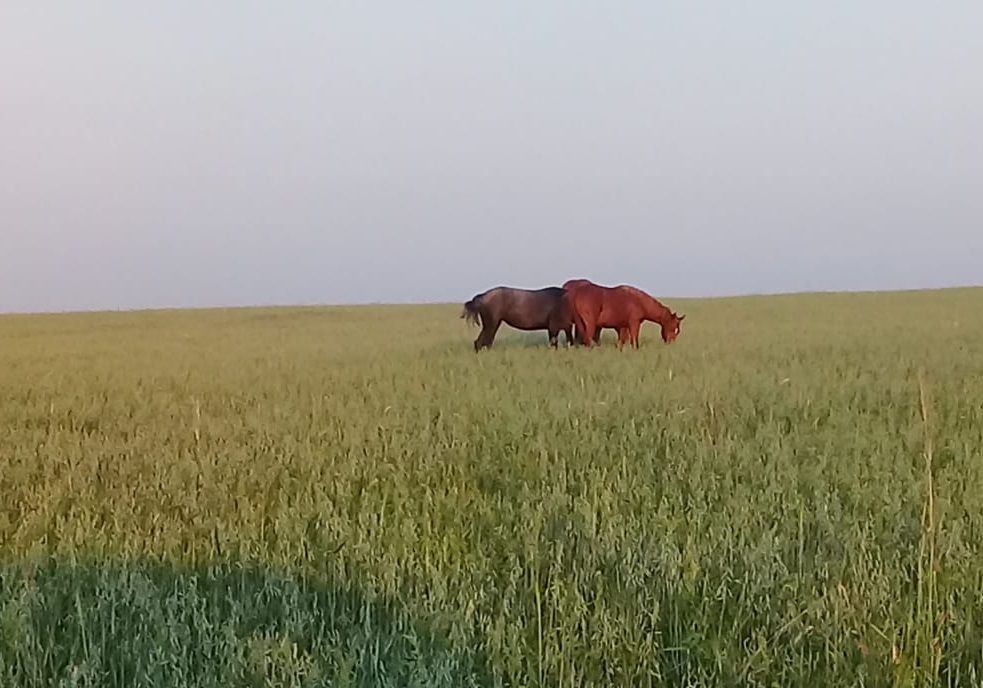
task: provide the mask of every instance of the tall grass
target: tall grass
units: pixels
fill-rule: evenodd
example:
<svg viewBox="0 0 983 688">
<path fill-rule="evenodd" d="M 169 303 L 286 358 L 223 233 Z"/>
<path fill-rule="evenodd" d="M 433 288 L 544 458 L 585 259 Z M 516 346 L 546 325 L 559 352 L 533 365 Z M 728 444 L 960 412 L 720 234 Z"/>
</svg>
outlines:
<svg viewBox="0 0 983 688">
<path fill-rule="evenodd" d="M 476 356 L 456 307 L 299 308 L 0 317 L 0 686 L 631 685 L 978 685 L 983 664 L 983 357 L 983 290 L 921 293 L 767 297 L 670 303 L 688 315 L 680 341 L 667 348 L 646 328 L 641 351 L 546 349 L 545 336 L 502 333 L 494 349 Z"/>
</svg>

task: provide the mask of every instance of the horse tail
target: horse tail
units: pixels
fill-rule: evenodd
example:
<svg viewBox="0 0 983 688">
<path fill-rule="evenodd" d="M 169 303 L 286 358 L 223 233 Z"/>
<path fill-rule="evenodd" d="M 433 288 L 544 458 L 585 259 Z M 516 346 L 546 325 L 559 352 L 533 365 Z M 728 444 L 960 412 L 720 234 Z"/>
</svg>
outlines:
<svg viewBox="0 0 983 688">
<path fill-rule="evenodd" d="M 482 295 L 477 295 L 469 301 L 465 303 L 460 317 L 475 325 L 479 325 L 479 308 L 481 304 L 481 299 Z"/>
<path fill-rule="evenodd" d="M 564 287 L 565 292 L 559 307 L 570 322 L 574 337 L 577 343 L 582 343 L 583 322 L 577 307 L 576 296 L 577 284 L 569 288 Z"/>
</svg>

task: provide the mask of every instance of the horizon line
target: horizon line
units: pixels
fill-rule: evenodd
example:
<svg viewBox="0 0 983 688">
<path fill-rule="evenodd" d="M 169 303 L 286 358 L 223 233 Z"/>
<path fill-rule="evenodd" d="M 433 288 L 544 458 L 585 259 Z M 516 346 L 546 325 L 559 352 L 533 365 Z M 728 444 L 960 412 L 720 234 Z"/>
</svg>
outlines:
<svg viewBox="0 0 983 688">
<path fill-rule="evenodd" d="M 235 304 L 196 306 L 157 306 L 122 308 L 84 308 L 59 310 L 9 311 L 0 311 L 0 317 L 15 316 L 126 314 L 166 312 L 294 308 L 397 307 L 459 305 L 456 301 L 435 300 L 431 301 L 368 301 L 269 303 Z M 690 301 L 816 295 L 855 295 L 892 294 L 983 289 L 983 283 L 940 287 L 842 290 L 758 291 L 734 294 L 691 296 L 678 295 L 658 297 L 663 300 L 679 300 Z"/>
</svg>

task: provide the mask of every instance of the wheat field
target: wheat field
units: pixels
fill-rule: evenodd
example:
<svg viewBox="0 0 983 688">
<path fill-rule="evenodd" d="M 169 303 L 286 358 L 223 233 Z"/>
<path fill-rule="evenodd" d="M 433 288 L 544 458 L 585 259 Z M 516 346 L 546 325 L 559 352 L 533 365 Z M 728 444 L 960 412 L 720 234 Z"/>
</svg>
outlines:
<svg viewBox="0 0 983 688">
<path fill-rule="evenodd" d="M 981 685 L 983 664 L 983 289 L 904 293 L 807 295 L 666 301 L 688 317 L 678 342 L 665 347 L 653 325 L 643 327 L 641 350 L 594 349 L 548 349 L 544 333 L 501 332 L 493 350 L 476 355 L 458 305 L 287 308 L 0 316 L 0 686 L 843 686 Z"/>
</svg>

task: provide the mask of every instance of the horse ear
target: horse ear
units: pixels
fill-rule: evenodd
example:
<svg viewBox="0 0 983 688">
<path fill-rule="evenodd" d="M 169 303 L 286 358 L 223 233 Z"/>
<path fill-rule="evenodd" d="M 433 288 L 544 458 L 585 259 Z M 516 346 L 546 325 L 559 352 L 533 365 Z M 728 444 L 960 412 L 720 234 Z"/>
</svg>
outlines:
<svg viewBox="0 0 983 688">
<path fill-rule="evenodd" d="M 686 315 L 684 314 L 678 316 L 678 319 L 680 322 L 685 319 Z"/>
</svg>

